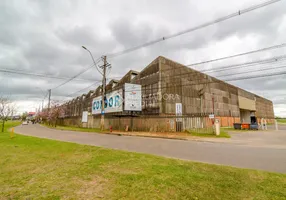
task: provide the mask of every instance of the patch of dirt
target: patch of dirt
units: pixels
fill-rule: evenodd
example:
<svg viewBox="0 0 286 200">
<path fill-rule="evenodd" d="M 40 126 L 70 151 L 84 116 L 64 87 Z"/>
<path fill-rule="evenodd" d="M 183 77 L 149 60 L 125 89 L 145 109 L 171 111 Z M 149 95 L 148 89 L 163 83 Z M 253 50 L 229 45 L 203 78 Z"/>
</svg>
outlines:
<svg viewBox="0 0 286 200">
<path fill-rule="evenodd" d="M 110 165 L 111 164 L 101 167 L 106 171 L 115 173 L 124 174 L 138 174 L 139 170 L 140 169 L 128 168 L 129 167 L 124 168 L 124 163 L 127 162 L 129 162 L 129 160 L 127 160 L 124 162 L 120 162 L 120 164 Z M 131 158 L 130 161 L 132 161 Z M 123 167 L 119 167 L 120 166 L 121 166 Z"/>
<path fill-rule="evenodd" d="M 79 187 L 76 192 L 76 196 L 77 195 L 75 199 L 91 200 L 94 199 L 100 199 L 104 198 L 105 194 L 105 190 L 107 187 L 107 183 L 108 181 L 101 177 L 97 177 L 97 176 L 92 179 L 93 180 L 87 180 L 77 179 L 73 180 L 78 183 L 77 184 Z"/>
</svg>

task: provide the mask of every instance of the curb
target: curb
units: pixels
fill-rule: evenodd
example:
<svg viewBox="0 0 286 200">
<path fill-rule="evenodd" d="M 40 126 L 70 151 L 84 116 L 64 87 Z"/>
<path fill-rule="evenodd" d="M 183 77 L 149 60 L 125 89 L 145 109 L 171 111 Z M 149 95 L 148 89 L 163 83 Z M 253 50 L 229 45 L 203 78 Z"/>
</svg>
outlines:
<svg viewBox="0 0 286 200">
<path fill-rule="evenodd" d="M 228 143 L 225 141 L 219 141 L 205 140 L 198 138 L 177 138 L 158 136 L 145 135 L 141 135 L 123 134 L 119 133 L 105 132 L 87 132 L 81 131 L 69 130 L 59 129 L 51 127 L 48 127 L 40 124 L 40 126 L 51 129 L 62 131 L 71 131 L 76 132 L 89 133 L 93 133 L 109 135 L 123 136 L 140 137 L 150 138 L 165 139 L 175 140 L 188 141 L 206 142 L 213 143 Z"/>
<path fill-rule="evenodd" d="M 103 132 L 87 132 L 81 131 L 69 130 L 59 129 L 51 127 L 48 127 L 40 124 L 40 126 L 51 129 L 63 131 L 71 131 L 75 132 L 90 133 L 104 134 L 108 135 L 125 136 L 143 137 L 152 138 L 166 139 L 179 140 L 183 140 L 187 141 L 190 139 L 184 138 L 171 138 L 159 136 L 155 136 L 141 135 L 124 134 L 119 133 Z"/>
<path fill-rule="evenodd" d="M 186 140 L 186 141 L 189 139 L 185 138 L 171 138 L 160 136 L 156 136 L 140 135 L 125 134 L 115 133 L 106 132 L 104 133 L 100 133 L 103 134 L 115 135 L 120 136 L 128 136 L 141 137 L 154 138 L 165 139 L 180 140 Z"/>
</svg>

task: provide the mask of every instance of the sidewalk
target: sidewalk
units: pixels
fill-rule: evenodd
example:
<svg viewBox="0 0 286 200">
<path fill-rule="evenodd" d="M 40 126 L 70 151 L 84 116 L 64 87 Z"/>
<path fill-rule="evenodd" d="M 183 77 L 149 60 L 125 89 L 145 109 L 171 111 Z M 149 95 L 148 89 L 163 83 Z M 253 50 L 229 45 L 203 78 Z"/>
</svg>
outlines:
<svg viewBox="0 0 286 200">
<path fill-rule="evenodd" d="M 170 132 L 166 133 L 162 132 L 128 132 L 115 131 L 111 132 L 106 132 L 103 134 L 109 134 L 121 136 L 130 136 L 147 137 L 156 138 L 167 139 L 186 140 L 198 141 L 207 142 L 230 142 L 230 138 L 221 138 L 209 137 L 205 137 L 193 136 L 187 133 L 181 132 Z"/>
</svg>

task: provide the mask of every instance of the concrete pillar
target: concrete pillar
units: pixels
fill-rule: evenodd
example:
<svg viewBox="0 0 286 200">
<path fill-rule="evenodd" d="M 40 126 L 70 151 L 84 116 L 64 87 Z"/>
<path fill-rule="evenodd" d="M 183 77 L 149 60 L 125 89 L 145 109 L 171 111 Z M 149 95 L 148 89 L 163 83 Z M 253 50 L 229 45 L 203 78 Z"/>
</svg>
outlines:
<svg viewBox="0 0 286 200">
<path fill-rule="evenodd" d="M 268 120 L 264 119 L 265 130 L 267 130 L 267 121 Z"/>
<path fill-rule="evenodd" d="M 275 122 L 275 130 L 278 131 L 278 124 L 276 119 Z"/>
<path fill-rule="evenodd" d="M 215 133 L 216 135 L 220 135 L 220 120 L 219 119 L 215 119 Z"/>
</svg>

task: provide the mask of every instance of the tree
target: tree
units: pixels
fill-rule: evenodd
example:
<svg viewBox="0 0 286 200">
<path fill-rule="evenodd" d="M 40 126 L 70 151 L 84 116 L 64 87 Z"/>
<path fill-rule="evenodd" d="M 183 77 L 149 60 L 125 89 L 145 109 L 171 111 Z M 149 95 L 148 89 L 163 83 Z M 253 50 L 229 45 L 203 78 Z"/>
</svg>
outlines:
<svg viewBox="0 0 286 200">
<path fill-rule="evenodd" d="M 12 114 L 13 116 L 13 112 L 15 112 L 15 106 L 12 102 L 11 100 L 10 100 L 6 97 L 0 97 L 0 119 L 2 122 L 2 132 L 4 132 L 4 129 L 5 121 L 7 121 Z"/>
<path fill-rule="evenodd" d="M 28 113 L 26 112 L 24 112 L 21 117 L 22 121 L 25 121 L 28 115 Z"/>
<path fill-rule="evenodd" d="M 49 112 L 48 116 L 48 120 L 49 122 L 53 122 L 55 127 L 57 126 L 58 119 L 63 118 L 64 118 L 65 114 L 65 108 L 62 106 L 56 105 L 52 107 Z"/>
<path fill-rule="evenodd" d="M 45 108 L 42 112 L 38 113 L 38 115 L 37 117 L 46 122 L 48 122 L 49 125 L 54 125 L 56 128 L 58 121 L 58 119 L 66 117 L 65 116 L 66 110 L 66 106 L 64 105 L 60 105 L 58 102 L 54 101 L 51 104 L 51 108 L 49 109 Z"/>
</svg>

